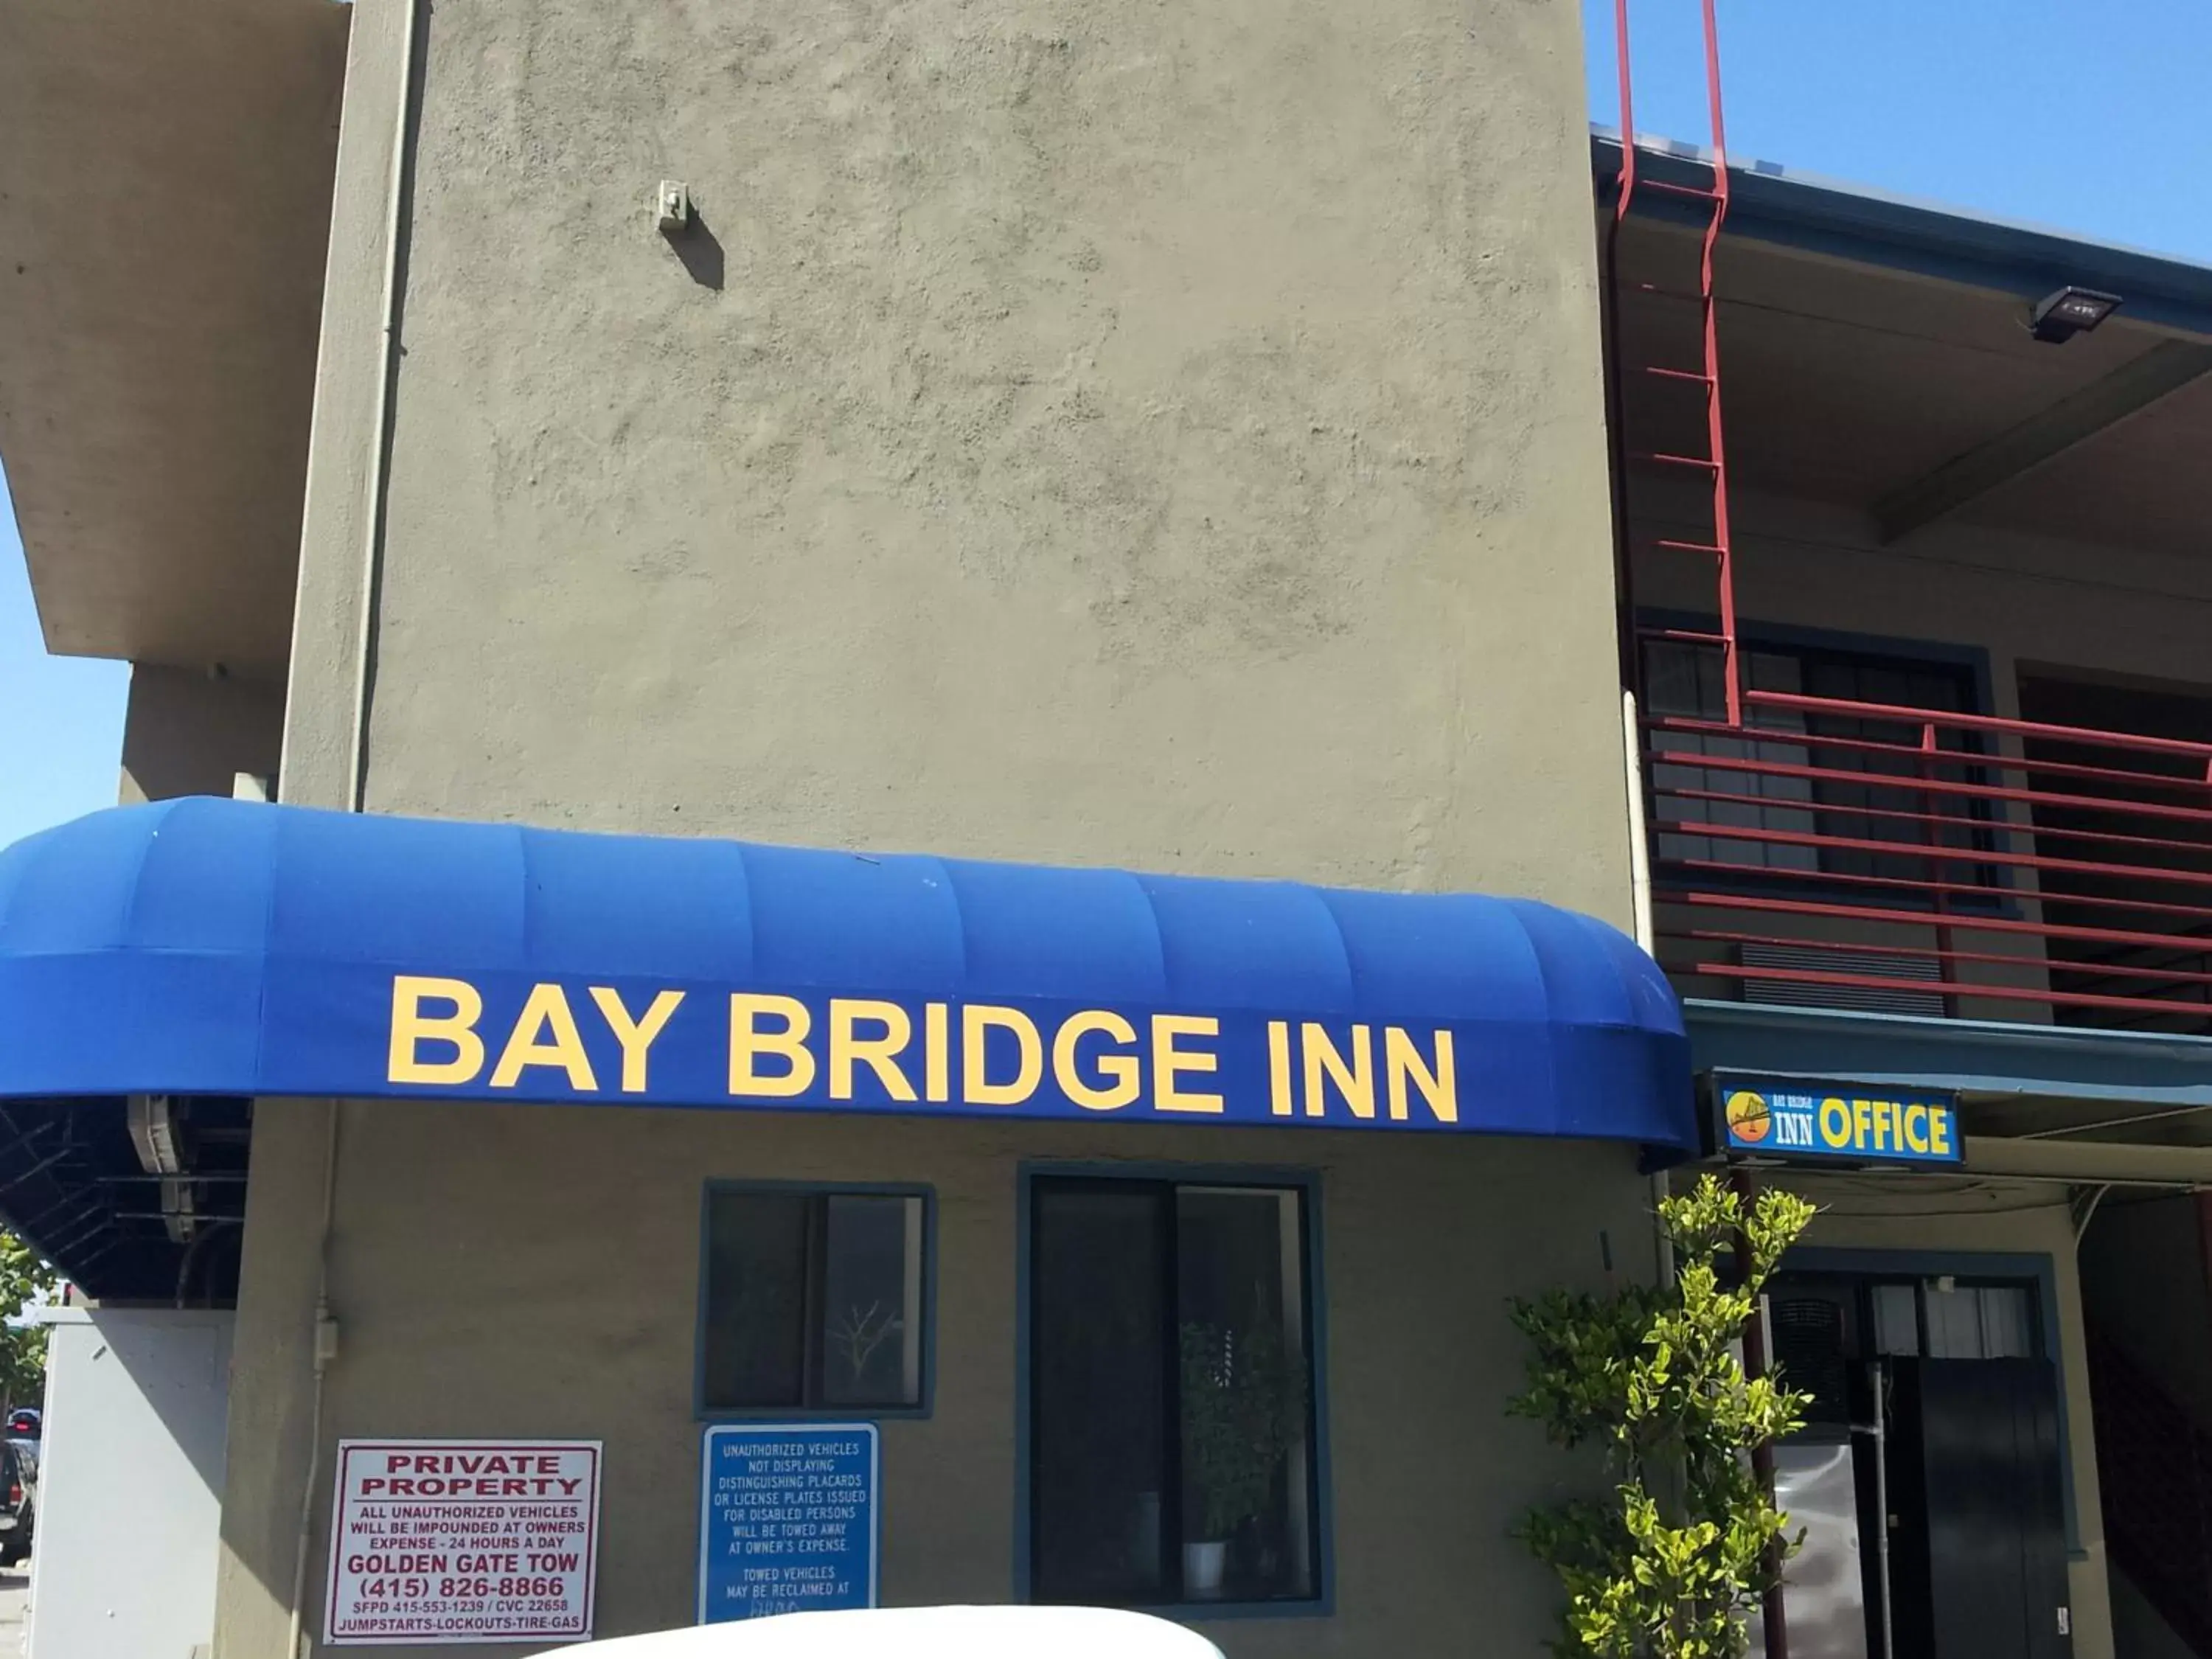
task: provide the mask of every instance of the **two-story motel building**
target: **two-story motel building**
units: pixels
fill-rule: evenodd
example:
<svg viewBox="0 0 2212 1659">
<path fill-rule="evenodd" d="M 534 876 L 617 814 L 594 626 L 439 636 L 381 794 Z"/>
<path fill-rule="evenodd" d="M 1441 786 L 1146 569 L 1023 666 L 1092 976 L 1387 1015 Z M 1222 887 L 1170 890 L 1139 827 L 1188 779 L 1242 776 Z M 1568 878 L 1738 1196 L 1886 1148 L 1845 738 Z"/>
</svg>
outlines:
<svg viewBox="0 0 2212 1659">
<path fill-rule="evenodd" d="M 2204 1242 L 2212 577 L 2201 543 L 2212 271 L 1741 167 L 1717 252 L 1717 374 L 1703 359 L 1694 272 L 1716 174 L 1696 154 L 1650 148 L 1620 226 L 1620 145 L 1589 137 L 1573 6 L 677 5 L 0 0 L 0 444 L 50 648 L 133 663 L 119 810 L 46 833 L 0 857 L 0 1209 L 160 1364 L 161 1322 L 228 1310 L 200 1604 L 119 1609 L 240 1659 L 349 1644 L 546 1644 L 830 1599 L 1097 1601 L 1168 1611 L 1236 1657 L 1532 1649 L 1555 1597 L 1506 1528 L 1587 1474 L 1501 1412 L 1521 1373 L 1508 1297 L 1653 1275 L 1652 1170 L 1701 1156 L 1707 1109 L 1727 1106 L 1740 1151 L 1826 1206 L 1769 1309 L 1771 1346 L 1817 1401 L 1782 1475 L 1815 1531 L 1790 1596 L 1798 1655 L 2212 1654 L 2207 1545 L 2165 1525 L 2212 1423 Z M 447 1550 L 404 1504 L 573 1502 L 525 1552 Z M 785 1516 L 717 1496 L 718 1433 L 813 1480 Z M 1224 1462 L 1193 1434 L 1226 1376 L 1261 1378 L 1271 1428 Z M 2070 284 L 2122 303 L 2063 344 L 2034 337 L 2028 307 Z M 71 1395 L 56 1382 L 49 1485 L 68 1475 Z M 58 1629 L 72 1589 L 48 1573 L 33 1615 Z"/>
</svg>

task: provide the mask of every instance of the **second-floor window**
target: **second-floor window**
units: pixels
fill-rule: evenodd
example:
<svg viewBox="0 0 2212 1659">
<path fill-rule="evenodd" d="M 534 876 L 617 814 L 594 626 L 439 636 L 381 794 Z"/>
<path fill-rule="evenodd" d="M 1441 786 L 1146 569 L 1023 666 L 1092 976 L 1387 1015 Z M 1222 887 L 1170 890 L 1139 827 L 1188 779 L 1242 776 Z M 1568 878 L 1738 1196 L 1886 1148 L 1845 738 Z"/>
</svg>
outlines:
<svg viewBox="0 0 2212 1659">
<path fill-rule="evenodd" d="M 1656 762 L 1650 770 L 1657 859 L 1711 877 L 1739 871 L 1838 878 L 1872 904 L 1909 901 L 1929 879 L 1993 886 L 1995 872 L 1971 861 L 1931 860 L 1926 848 L 1988 847 L 1988 807 L 1980 799 L 1943 791 L 1942 784 L 1979 781 L 1982 769 L 1962 758 L 1977 752 L 1959 731 L 1937 727 L 1938 761 L 1920 756 L 1928 726 L 1920 716 L 1977 713 L 1977 680 L 1967 665 L 1820 647 L 1763 644 L 1754 639 L 1741 646 L 1745 689 L 1899 708 L 1898 718 L 1750 706 L 1743 725 L 1760 735 L 1740 737 L 1693 729 L 1656 732 L 1652 747 L 1674 759 Z M 1721 653 L 1714 647 L 1655 639 L 1643 644 L 1645 713 L 1703 726 L 1724 723 L 1726 708 Z"/>
</svg>

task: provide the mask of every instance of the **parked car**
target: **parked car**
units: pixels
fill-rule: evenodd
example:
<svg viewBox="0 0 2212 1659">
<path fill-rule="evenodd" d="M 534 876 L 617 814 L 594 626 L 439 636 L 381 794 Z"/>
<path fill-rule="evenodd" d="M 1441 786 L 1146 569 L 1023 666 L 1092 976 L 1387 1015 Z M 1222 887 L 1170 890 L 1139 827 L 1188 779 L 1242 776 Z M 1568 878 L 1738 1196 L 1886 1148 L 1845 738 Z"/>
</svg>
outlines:
<svg viewBox="0 0 2212 1659">
<path fill-rule="evenodd" d="M 702 1626 L 588 1644 L 563 1650 L 574 1659 L 1223 1659 L 1217 1646 L 1189 1629 L 1150 1615 L 1079 1607 L 989 1606 L 796 1613 Z"/>
<path fill-rule="evenodd" d="M 39 1472 L 39 1443 L 34 1440 L 14 1437 L 0 1442 L 0 1567 L 17 1565 L 28 1558 L 33 1549 Z"/>
<path fill-rule="evenodd" d="M 42 1417 L 39 1408 L 19 1407 L 9 1413 L 5 1432 L 9 1437 L 38 1438 L 41 1432 Z"/>
</svg>

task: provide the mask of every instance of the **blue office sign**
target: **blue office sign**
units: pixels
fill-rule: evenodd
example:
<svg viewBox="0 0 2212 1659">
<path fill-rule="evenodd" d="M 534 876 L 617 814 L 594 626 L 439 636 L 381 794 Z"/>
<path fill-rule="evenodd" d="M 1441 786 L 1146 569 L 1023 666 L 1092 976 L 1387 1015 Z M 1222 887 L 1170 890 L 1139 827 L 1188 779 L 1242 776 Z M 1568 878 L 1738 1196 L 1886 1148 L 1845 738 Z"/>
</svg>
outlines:
<svg viewBox="0 0 2212 1659">
<path fill-rule="evenodd" d="M 878 1436 L 873 1423 L 795 1423 L 710 1425 L 705 1431 L 702 1467 L 698 1623 L 706 1624 L 795 1612 L 872 1607 L 877 1604 L 880 1527 Z"/>
<path fill-rule="evenodd" d="M 1963 1162 L 1963 1140 L 1954 1091 L 1817 1079 L 1717 1073 L 1713 1077 L 1716 1151 L 1742 1157 L 1821 1164 L 1893 1164 L 1954 1168 Z"/>
</svg>

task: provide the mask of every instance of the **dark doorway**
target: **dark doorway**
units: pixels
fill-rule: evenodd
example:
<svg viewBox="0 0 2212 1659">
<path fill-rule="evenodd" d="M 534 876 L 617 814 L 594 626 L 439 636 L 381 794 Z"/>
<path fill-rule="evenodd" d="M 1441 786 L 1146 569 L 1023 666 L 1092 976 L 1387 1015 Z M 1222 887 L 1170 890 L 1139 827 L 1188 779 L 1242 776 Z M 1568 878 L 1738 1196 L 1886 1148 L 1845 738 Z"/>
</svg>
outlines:
<svg viewBox="0 0 2212 1659">
<path fill-rule="evenodd" d="M 2021 1279 L 1915 1276 L 1909 1272 L 1785 1272 L 1771 1281 L 1766 1300 L 1771 1351 L 1787 1384 L 1810 1395 L 1803 1430 L 1777 1447 L 1778 1498 L 1805 1542 L 1784 1574 L 1790 1659 L 2067 1659 L 2071 1645 L 2057 1371 L 2046 1337 L 2039 1285 Z"/>
<path fill-rule="evenodd" d="M 1916 1359 L 1891 1361 L 1891 1555 L 1896 1659 L 2066 1659 L 2071 1651 L 2055 1371 L 2039 1359 Z"/>
</svg>

